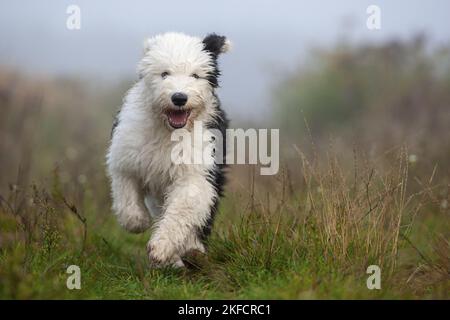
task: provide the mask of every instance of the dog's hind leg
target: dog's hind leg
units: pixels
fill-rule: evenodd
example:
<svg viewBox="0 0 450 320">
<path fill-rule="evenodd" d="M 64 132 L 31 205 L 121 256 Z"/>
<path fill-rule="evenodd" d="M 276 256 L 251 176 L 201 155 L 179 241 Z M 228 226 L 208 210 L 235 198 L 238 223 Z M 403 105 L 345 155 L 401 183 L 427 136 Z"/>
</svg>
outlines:
<svg viewBox="0 0 450 320">
<path fill-rule="evenodd" d="M 142 189 L 139 184 L 137 179 L 127 174 L 120 172 L 113 172 L 111 175 L 112 183 L 113 203 L 113 207 L 118 218 L 119 223 L 126 229 L 131 232 L 137 233 L 142 232 L 149 228 L 150 224 L 150 216 L 145 208 Z"/>
</svg>

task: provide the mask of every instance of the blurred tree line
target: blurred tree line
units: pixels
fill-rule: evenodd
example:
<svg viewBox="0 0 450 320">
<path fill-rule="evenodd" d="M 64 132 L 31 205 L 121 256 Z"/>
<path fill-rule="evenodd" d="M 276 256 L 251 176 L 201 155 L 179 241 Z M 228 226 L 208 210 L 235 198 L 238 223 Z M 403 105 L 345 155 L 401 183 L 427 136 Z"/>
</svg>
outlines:
<svg viewBox="0 0 450 320">
<path fill-rule="evenodd" d="M 420 35 L 408 40 L 393 40 L 385 43 L 352 45 L 347 42 L 330 49 L 319 49 L 312 51 L 310 58 L 274 89 L 274 118 L 290 142 L 294 142 L 307 133 L 307 123 L 314 139 L 328 139 L 330 134 L 338 138 L 341 148 L 350 147 L 355 143 L 373 150 L 384 151 L 389 148 L 407 143 L 410 152 L 415 154 L 415 159 L 426 160 L 431 164 L 438 162 L 448 165 L 450 158 L 450 46 L 431 47 L 425 37 Z"/>
</svg>

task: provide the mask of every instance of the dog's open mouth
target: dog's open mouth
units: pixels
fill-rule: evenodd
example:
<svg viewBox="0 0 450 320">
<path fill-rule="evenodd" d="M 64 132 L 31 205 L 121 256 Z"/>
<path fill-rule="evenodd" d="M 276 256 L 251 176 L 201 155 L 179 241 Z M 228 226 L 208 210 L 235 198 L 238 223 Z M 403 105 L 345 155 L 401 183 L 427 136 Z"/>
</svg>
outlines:
<svg viewBox="0 0 450 320">
<path fill-rule="evenodd" d="M 174 128 L 181 128 L 185 126 L 189 117 L 190 113 L 190 110 L 177 110 L 171 109 L 167 111 L 166 112 L 169 124 Z"/>
</svg>

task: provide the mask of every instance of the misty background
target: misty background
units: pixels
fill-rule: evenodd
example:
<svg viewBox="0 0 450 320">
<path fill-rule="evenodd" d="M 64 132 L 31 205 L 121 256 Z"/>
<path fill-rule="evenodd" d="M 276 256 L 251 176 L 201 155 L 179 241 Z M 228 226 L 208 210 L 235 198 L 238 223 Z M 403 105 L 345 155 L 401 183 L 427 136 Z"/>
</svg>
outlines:
<svg viewBox="0 0 450 320">
<path fill-rule="evenodd" d="M 392 39 L 407 39 L 418 33 L 426 34 L 431 46 L 438 46 L 449 42 L 450 36 L 449 18 L 450 2 L 445 0 L 423 1 L 362 1 L 358 0 L 336 1 L 225 1 L 215 2 L 203 0 L 185 1 L 108 1 L 104 0 L 68 1 L 4 1 L 0 2 L 0 63 L 29 74 L 76 77 L 91 81 L 92 85 L 116 83 L 124 79 L 135 80 L 135 66 L 140 58 L 144 38 L 168 31 L 176 31 L 199 36 L 214 32 L 225 35 L 233 42 L 233 50 L 220 58 L 223 74 L 219 93 L 225 108 L 232 118 L 247 120 L 262 119 L 271 107 L 273 86 L 298 69 L 313 48 L 333 46 L 343 41 L 354 43 L 379 43 Z M 381 7 L 381 30 L 369 31 L 366 26 L 367 15 L 366 10 L 371 3 Z M 81 30 L 70 30 L 66 29 L 67 7 L 74 4 L 81 8 Z"/>
</svg>

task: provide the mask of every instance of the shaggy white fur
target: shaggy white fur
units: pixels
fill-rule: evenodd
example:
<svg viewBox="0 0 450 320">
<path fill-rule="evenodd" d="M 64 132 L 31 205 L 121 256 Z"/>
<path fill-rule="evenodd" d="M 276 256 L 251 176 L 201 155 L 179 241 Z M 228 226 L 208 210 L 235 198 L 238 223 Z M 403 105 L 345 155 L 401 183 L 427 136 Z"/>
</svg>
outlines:
<svg viewBox="0 0 450 320">
<path fill-rule="evenodd" d="M 144 55 L 138 66 L 140 78 L 126 95 L 113 132 L 111 144 L 107 156 L 107 166 L 111 181 L 113 208 L 121 225 L 131 232 L 142 232 L 150 227 L 152 217 L 154 221 L 152 235 L 147 247 L 150 260 L 154 264 L 160 266 L 166 265 L 183 266 L 182 255 L 193 248 L 205 252 L 205 248 L 198 233 L 208 222 L 219 193 L 208 177 L 216 168 L 213 160 L 202 164 L 174 164 L 171 160 L 171 152 L 178 142 L 171 140 L 171 133 L 175 130 L 169 116 L 170 112 L 179 110 L 188 111 L 184 129 L 192 130 L 194 121 L 201 121 L 205 131 L 210 128 L 210 124 L 214 122 L 220 107 L 209 77 L 215 73 L 217 55 L 228 50 L 230 45 L 228 41 L 224 41 L 216 53 L 206 50 L 204 40 L 178 33 L 168 33 L 146 40 L 144 46 Z M 174 105 L 172 95 L 178 92 L 184 93 L 188 98 L 186 104 L 182 107 Z"/>
</svg>

